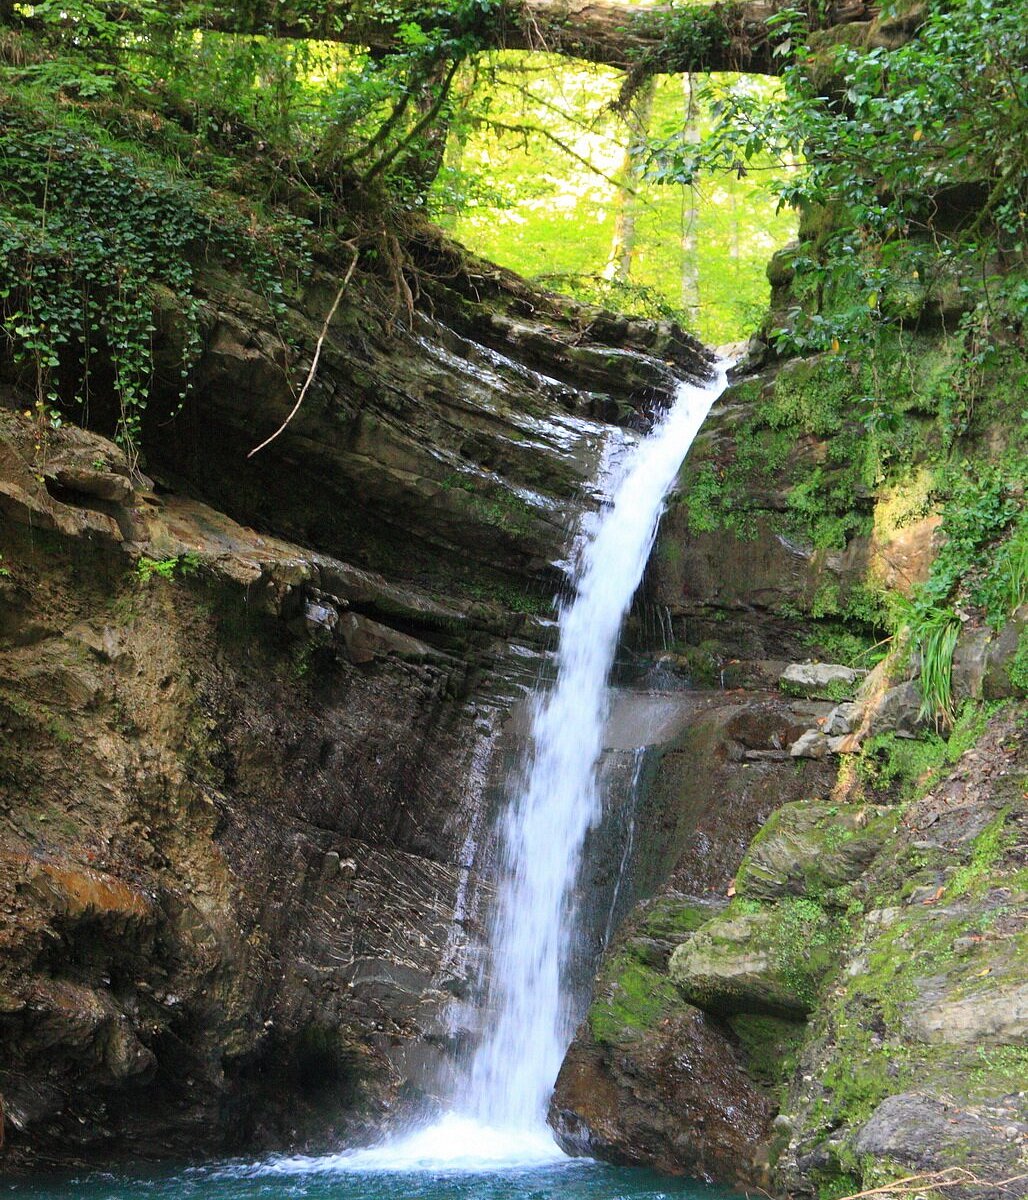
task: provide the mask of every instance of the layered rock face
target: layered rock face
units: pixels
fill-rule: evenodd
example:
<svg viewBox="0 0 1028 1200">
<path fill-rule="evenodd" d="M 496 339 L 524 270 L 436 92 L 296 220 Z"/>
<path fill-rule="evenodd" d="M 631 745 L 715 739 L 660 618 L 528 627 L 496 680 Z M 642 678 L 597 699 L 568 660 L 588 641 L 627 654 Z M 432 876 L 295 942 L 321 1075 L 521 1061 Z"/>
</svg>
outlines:
<svg viewBox="0 0 1028 1200">
<path fill-rule="evenodd" d="M 294 402 L 282 368 L 282 342 L 254 299 L 212 272 L 205 321 L 207 342 L 185 410 L 166 426 L 159 393 L 148 413 L 146 468 L 159 483 L 132 472 L 120 450 L 99 435 L 41 424 L 15 386 L 0 413 L 0 634 L 4 657 L 0 758 L 0 1069 L 5 1165 L 266 1144 L 359 1135 L 397 1107 L 431 1092 L 464 1036 L 452 1010 L 472 988 L 492 818 L 512 744 L 502 730 L 510 709 L 536 675 L 550 633 L 549 606 L 577 516 L 588 503 L 605 440 L 624 436 L 606 419 L 641 420 L 669 388 L 668 357 L 702 374 L 705 356 L 675 330 L 620 322 L 581 310 L 516 321 L 500 303 L 453 305 L 514 358 L 466 340 L 423 313 L 392 334 L 360 298 L 329 332 L 310 397 L 284 434 L 248 463 L 246 453 L 278 425 Z M 286 333 L 311 359 L 330 285 L 319 276 L 290 310 Z M 500 279 L 479 280 L 479 293 L 513 300 Z M 168 309 L 161 362 L 173 360 L 175 326 Z"/>
</svg>

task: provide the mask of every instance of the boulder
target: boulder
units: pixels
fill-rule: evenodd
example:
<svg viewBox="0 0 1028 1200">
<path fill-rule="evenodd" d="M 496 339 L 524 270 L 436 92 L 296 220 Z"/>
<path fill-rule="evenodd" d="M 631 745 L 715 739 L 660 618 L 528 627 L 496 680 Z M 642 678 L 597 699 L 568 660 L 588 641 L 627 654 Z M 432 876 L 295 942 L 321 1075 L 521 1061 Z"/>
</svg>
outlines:
<svg viewBox="0 0 1028 1200">
<path fill-rule="evenodd" d="M 1023 694 L 1023 690 L 1017 687 L 1010 677 L 1010 668 L 1018 651 L 1025 629 L 1028 625 L 1028 605 L 1022 605 L 1003 626 L 989 646 L 987 663 L 982 683 L 983 697 L 988 700 L 1005 699 Z"/>
<path fill-rule="evenodd" d="M 981 697 L 987 672 L 993 635 L 991 630 L 985 627 L 966 627 L 962 629 L 953 657 L 952 672 L 952 683 L 954 695 L 958 700 Z"/>
<path fill-rule="evenodd" d="M 957 1164 L 971 1169 L 984 1180 L 1010 1179 L 1018 1175 L 1023 1179 L 1020 1151 L 1028 1134 L 1028 1125 L 1021 1119 L 997 1121 L 992 1115 L 953 1103 L 931 1094 L 910 1091 L 889 1096 L 879 1104 L 856 1138 L 854 1149 L 857 1156 L 884 1159 L 915 1171 L 931 1171 Z M 997 1200 L 1004 1196 L 1025 1194 L 1020 1189 L 1012 1193 L 1006 1188 L 992 1188 L 987 1184 L 972 1193 L 978 1200 Z"/>
<path fill-rule="evenodd" d="M 907 681 L 887 690 L 868 705 L 867 715 L 865 719 L 866 733 L 870 736 L 886 732 L 912 735 L 926 724 L 921 714 L 921 694 L 914 681 Z"/>
<path fill-rule="evenodd" d="M 1005 984 L 993 985 L 966 995 L 944 992 L 940 997 L 908 1014 L 903 1025 L 912 1037 L 924 1042 L 980 1046 L 1003 1044 L 1024 1044 L 1028 1036 L 1028 981 L 1015 979 Z"/>
<path fill-rule="evenodd" d="M 840 699 L 844 696 L 853 696 L 860 680 L 866 676 L 867 672 L 842 665 L 811 662 L 789 664 L 783 672 L 779 681 L 782 690 L 792 695 L 815 698 Z"/>
<path fill-rule="evenodd" d="M 338 619 L 338 627 L 351 662 L 357 665 L 366 665 L 377 658 L 393 654 L 412 661 L 419 661 L 437 656 L 435 652 L 424 643 L 398 631 L 352 612 L 346 612 Z"/>
<path fill-rule="evenodd" d="M 852 702 L 848 702 L 835 707 L 825 720 L 821 732 L 830 737 L 836 737 L 850 734 L 859 726 L 863 712 L 862 705 Z"/>
<path fill-rule="evenodd" d="M 673 953 L 669 963 L 669 974 L 688 1001 L 714 1013 L 763 1012 L 785 1016 L 802 1016 L 812 1010 L 824 976 L 836 960 L 834 923 L 817 904 L 803 900 L 789 901 L 755 911 L 741 910 L 737 905 L 707 923 Z"/>
<path fill-rule="evenodd" d="M 822 895 L 828 890 L 859 878 L 882 845 L 891 817 L 886 809 L 865 805 L 838 806 L 821 803 L 798 802 L 786 805 L 773 814 L 753 843 L 736 877 L 736 889 L 739 896 L 762 900 L 776 900 L 784 896 Z"/>
<path fill-rule="evenodd" d="M 742 1070 L 726 1037 L 713 1020 L 696 1008 L 679 1003 L 650 1034 L 622 1042 L 615 1048 L 596 1043 L 583 1025 L 562 1066 L 551 1102 L 549 1120 L 561 1145 L 571 1153 L 589 1155 L 617 1163 L 652 1166 L 667 1172 L 763 1186 L 767 1181 L 767 1151 L 773 1107 Z"/>
</svg>

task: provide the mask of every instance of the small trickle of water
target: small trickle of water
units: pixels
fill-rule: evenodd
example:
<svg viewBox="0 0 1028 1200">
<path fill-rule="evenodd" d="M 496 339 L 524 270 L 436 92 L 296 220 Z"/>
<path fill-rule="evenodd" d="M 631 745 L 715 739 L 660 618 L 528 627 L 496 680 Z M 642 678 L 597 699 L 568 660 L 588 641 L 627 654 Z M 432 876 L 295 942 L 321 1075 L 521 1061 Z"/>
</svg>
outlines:
<svg viewBox="0 0 1028 1200">
<path fill-rule="evenodd" d="M 623 848 L 602 937 L 602 948 L 607 949 L 615 929 L 618 910 L 618 904 L 634 849 L 636 827 L 635 808 L 643 766 L 645 762 L 647 749 L 644 745 L 635 749 L 632 774 L 628 790 L 626 807 L 627 817 Z"/>
</svg>

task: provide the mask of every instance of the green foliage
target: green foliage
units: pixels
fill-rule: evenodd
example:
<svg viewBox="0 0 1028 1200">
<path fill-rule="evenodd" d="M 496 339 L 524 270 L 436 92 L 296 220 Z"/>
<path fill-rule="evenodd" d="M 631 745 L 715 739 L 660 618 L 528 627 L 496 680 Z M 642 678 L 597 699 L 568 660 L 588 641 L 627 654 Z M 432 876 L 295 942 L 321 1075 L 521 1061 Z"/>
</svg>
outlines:
<svg viewBox="0 0 1028 1200">
<path fill-rule="evenodd" d="M 953 765 L 981 736 L 990 710 L 969 700 L 963 706 L 946 738 L 933 732 L 916 739 L 901 737 L 889 732 L 876 735 L 864 741 L 856 761 L 856 774 L 870 798 L 879 799 L 892 790 L 901 801 L 914 800 L 926 794 L 941 777 L 946 768 Z"/>
<path fill-rule="evenodd" d="M 989 555 L 984 568 L 971 588 L 971 598 L 984 609 L 988 622 L 995 628 L 999 628 L 1008 616 L 1028 600 L 1028 512 L 1022 510 L 1018 516 L 1012 532 L 994 555 Z"/>
<path fill-rule="evenodd" d="M 848 624 L 837 621 L 821 622 L 805 639 L 805 645 L 822 661 L 841 664 L 857 668 L 867 669 L 875 665 L 885 656 L 887 649 L 880 636 L 860 633 L 860 624 L 854 621 Z"/>
<path fill-rule="evenodd" d="M 1008 675 L 1011 685 L 1023 695 L 1028 697 L 1028 623 L 1020 631 L 1017 648 L 1008 669 Z"/>
<path fill-rule="evenodd" d="M 922 718 L 932 716 L 938 724 L 951 725 L 954 715 L 954 700 L 952 690 L 952 674 L 953 658 L 961 628 L 961 621 L 950 610 L 933 608 L 923 615 L 911 632 L 912 639 L 921 656 L 920 690 L 922 699 L 920 714 Z"/>
<path fill-rule="evenodd" d="M 188 552 L 160 560 L 156 560 L 146 556 L 141 556 L 136 565 L 136 578 L 141 585 L 146 585 L 155 577 L 169 582 L 177 576 L 185 577 L 194 573 L 198 570 L 200 563 L 199 554 Z"/>
<path fill-rule="evenodd" d="M 923 591 L 919 593 L 919 604 L 925 608 L 944 603 L 952 597 L 955 589 L 983 560 L 1020 511 L 1022 502 L 1015 492 L 1016 485 L 1002 465 L 977 463 L 964 460 L 947 471 L 941 489 L 946 496 L 942 525 L 945 541 L 933 563 L 930 577 Z"/>
<path fill-rule="evenodd" d="M 830 212 L 830 221 L 792 262 L 797 285 L 808 288 L 811 302 L 794 308 L 773 335 L 784 352 L 838 349 L 860 352 L 884 320 L 908 317 L 947 292 L 967 260 L 980 261 L 982 244 L 997 240 L 1008 254 L 1025 258 L 1028 198 L 1028 34 L 1019 5 L 988 0 L 958 0 L 953 5 L 930 7 L 916 37 L 898 49 L 873 48 L 808 37 L 808 15 L 798 9 L 782 11 L 771 20 L 780 32 L 784 90 L 775 102 L 711 81 L 706 99 L 718 121 L 700 144 L 678 132 L 654 145 L 654 167 L 663 177 L 689 183 L 704 172 L 743 169 L 763 157 L 779 165 L 770 182 L 783 203 Z M 957 186 L 979 188 L 981 195 L 965 225 L 964 245 L 953 242 L 937 201 L 941 190 Z M 980 313 L 964 327 L 974 369 L 985 347 L 972 345 Z M 935 241 L 927 254 L 909 243 L 927 232 Z"/>
<path fill-rule="evenodd" d="M 451 128 L 444 168 L 429 196 L 430 212 L 474 250 L 561 292 L 638 315 L 674 318 L 713 343 L 741 337 L 759 324 L 768 294 L 765 267 L 768 254 L 792 235 L 796 219 L 788 212 L 775 213 L 774 201 L 747 177 L 709 178 L 687 188 L 641 175 L 641 164 L 630 157 L 640 119 L 652 129 L 681 128 L 686 121 L 697 131 L 709 125 L 710 115 L 681 79 L 663 76 L 656 82 L 650 110 L 623 120 L 614 108 L 623 80 L 617 72 L 547 55 L 500 52 L 479 58 L 466 114 Z M 736 76 L 739 87 L 769 91 L 769 81 Z M 618 238 L 629 237 L 624 259 L 617 261 Z"/>
<path fill-rule="evenodd" d="M 905 628 L 910 648 L 921 655 L 922 716 L 932 716 L 938 725 L 948 725 L 953 721 L 952 661 L 962 625 L 960 604 L 979 605 L 988 621 L 997 628 L 1024 599 L 1028 585 L 1028 518 L 1024 511 L 1016 464 L 972 464 L 966 460 L 946 471 L 940 488 L 946 495 L 942 528 L 946 538 L 931 566 L 928 581 L 915 589 L 909 602 L 899 598 L 894 602 L 899 622 Z"/>
<path fill-rule="evenodd" d="M 141 164 L 131 156 L 102 145 L 53 113 L 10 101 L 0 126 L 0 316 L 16 362 L 30 368 L 38 398 L 58 423 L 61 412 L 88 407 L 94 378 L 108 366 L 118 403 L 114 434 L 126 449 L 137 451 L 152 378 L 155 294 L 161 288 L 179 306 L 184 334 L 181 350 L 179 397 L 183 396 L 200 341 L 195 261 L 205 250 L 244 267 L 274 305 L 281 308 L 281 269 L 257 231 L 238 213 L 195 184 Z M 287 234 L 299 236 L 298 228 L 291 225 Z"/>
</svg>

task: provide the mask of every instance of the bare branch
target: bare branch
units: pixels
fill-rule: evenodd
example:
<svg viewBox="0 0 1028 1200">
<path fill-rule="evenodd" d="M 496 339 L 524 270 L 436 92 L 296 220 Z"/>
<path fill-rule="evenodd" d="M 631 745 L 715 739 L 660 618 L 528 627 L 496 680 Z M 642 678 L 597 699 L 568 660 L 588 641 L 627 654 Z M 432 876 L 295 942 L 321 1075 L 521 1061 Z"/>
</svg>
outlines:
<svg viewBox="0 0 1028 1200">
<path fill-rule="evenodd" d="M 354 242 L 346 242 L 353 252 L 353 258 L 326 318 L 316 345 L 315 351 L 308 374 L 295 403 L 293 408 L 278 429 L 268 438 L 250 451 L 246 457 L 251 458 L 280 436 L 298 412 L 314 379 L 324 342 L 327 336 L 330 325 L 355 270 L 359 256 L 359 248 Z"/>
</svg>

